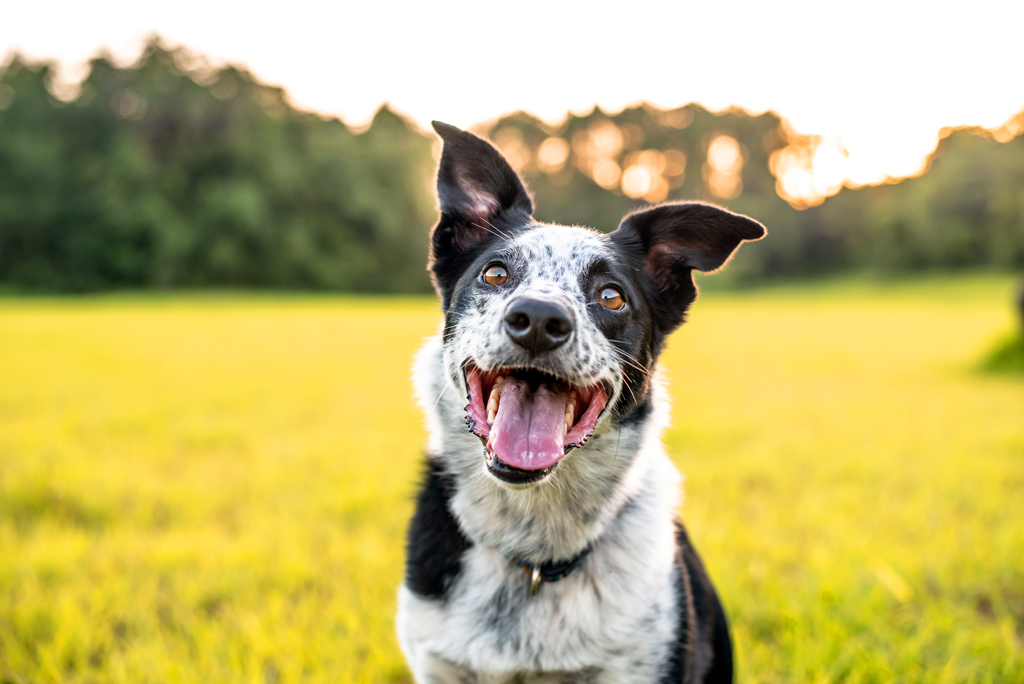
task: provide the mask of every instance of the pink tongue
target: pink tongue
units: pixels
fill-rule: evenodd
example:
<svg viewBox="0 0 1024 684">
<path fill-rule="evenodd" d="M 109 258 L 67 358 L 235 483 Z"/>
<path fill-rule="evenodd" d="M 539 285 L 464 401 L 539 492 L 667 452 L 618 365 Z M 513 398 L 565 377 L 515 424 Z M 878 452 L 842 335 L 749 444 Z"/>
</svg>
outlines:
<svg viewBox="0 0 1024 684">
<path fill-rule="evenodd" d="M 569 399 L 569 392 L 554 392 L 546 385 L 540 385 L 536 391 L 531 390 L 528 383 L 507 376 L 500 389 L 500 404 L 488 440 L 488 448 L 508 465 L 525 470 L 538 470 L 554 465 L 564 454 L 564 415 Z"/>
</svg>

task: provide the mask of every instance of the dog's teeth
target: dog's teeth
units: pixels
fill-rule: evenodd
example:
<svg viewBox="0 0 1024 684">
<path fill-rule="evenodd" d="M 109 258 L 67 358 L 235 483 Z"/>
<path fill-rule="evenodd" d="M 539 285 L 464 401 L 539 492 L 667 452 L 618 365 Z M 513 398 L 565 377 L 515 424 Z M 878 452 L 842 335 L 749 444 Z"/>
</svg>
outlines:
<svg viewBox="0 0 1024 684">
<path fill-rule="evenodd" d="M 504 379 L 503 377 L 499 376 L 496 380 L 494 385 L 491 390 L 486 409 L 487 411 L 487 421 L 489 425 L 493 424 L 499 406 L 500 398 L 500 387 Z"/>
</svg>

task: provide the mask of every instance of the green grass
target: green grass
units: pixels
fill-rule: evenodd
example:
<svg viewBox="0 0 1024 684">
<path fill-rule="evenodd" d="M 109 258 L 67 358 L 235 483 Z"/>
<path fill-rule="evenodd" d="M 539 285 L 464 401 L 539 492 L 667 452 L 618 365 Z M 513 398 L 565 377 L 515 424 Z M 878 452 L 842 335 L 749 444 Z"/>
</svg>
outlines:
<svg viewBox="0 0 1024 684">
<path fill-rule="evenodd" d="M 999 340 L 992 350 L 982 361 L 981 370 L 994 373 L 1011 373 L 1024 374 L 1024 337 L 1021 333 L 1015 332 Z"/>
<path fill-rule="evenodd" d="M 408 388 L 408 362 L 420 338 L 437 328 L 437 307 L 431 300 L 229 297 L 0 299 L 0 682 L 389 682 L 409 679 L 393 636 L 394 597 L 402 572 L 402 536 L 411 505 L 424 434 Z M 675 401 L 667 445 L 688 479 L 683 515 L 720 591 L 733 625 L 741 682 L 1024 682 L 1024 381 L 972 371 L 994 334 L 1011 326 L 1008 278 L 890 284 L 832 283 L 744 292 L 713 292 L 701 299 L 664 357 Z"/>
</svg>

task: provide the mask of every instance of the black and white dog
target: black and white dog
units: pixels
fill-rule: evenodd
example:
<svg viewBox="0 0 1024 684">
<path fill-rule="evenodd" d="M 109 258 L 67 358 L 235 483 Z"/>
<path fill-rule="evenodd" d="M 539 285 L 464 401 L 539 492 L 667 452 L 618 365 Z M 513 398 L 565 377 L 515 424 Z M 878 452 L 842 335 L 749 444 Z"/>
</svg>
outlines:
<svg viewBox="0 0 1024 684">
<path fill-rule="evenodd" d="M 418 353 L 415 384 L 430 430 L 427 471 L 408 533 L 406 576 L 399 597 L 396 632 L 417 683 L 634 682 L 730 682 L 733 657 L 726 619 L 713 587 L 676 514 L 681 479 L 659 441 L 668 417 L 666 394 L 654 370 L 667 335 L 679 326 L 697 293 L 691 272 L 719 269 L 742 242 L 766 235 L 758 222 L 703 203 L 667 203 L 629 214 L 614 233 L 538 223 L 523 183 L 497 150 L 482 139 L 446 124 L 433 124 L 444 144 L 437 180 L 441 217 L 432 234 L 430 270 L 442 301 L 444 328 Z"/>
</svg>

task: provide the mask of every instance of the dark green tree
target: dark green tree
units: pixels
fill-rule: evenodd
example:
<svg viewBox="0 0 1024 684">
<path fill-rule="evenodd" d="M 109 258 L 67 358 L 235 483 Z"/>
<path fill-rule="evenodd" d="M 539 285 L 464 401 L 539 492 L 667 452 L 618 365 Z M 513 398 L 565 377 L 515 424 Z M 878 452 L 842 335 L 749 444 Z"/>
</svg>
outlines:
<svg viewBox="0 0 1024 684">
<path fill-rule="evenodd" d="M 84 291 L 112 288 L 221 286 L 332 289 L 359 291 L 416 291 L 429 287 L 424 270 L 427 232 L 435 216 L 427 179 L 433 170 L 432 141 L 385 107 L 380 110 L 366 132 L 356 134 L 337 119 L 327 119 L 291 108 L 282 90 L 262 85 L 245 72 L 233 67 L 205 72 L 184 67 L 189 54 L 164 48 L 155 39 L 132 68 L 120 68 L 103 56 L 95 59 L 77 97 L 68 104 L 55 99 L 47 89 L 52 67 L 13 60 L 0 75 L 5 106 L 0 113 L 0 284 L 21 289 Z"/>
</svg>

